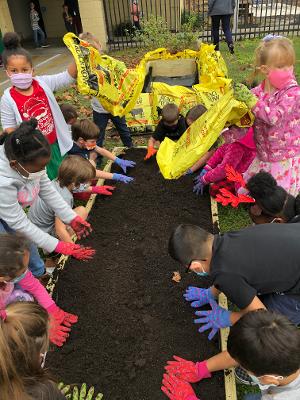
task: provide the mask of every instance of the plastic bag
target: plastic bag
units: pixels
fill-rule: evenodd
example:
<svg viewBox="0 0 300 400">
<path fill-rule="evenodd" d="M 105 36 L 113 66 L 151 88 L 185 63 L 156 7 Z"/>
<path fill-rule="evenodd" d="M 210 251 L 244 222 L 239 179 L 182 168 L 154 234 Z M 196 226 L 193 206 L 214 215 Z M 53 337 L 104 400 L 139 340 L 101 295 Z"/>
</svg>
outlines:
<svg viewBox="0 0 300 400">
<path fill-rule="evenodd" d="M 127 125 L 131 131 L 136 132 L 150 131 L 154 131 L 155 127 L 157 123 L 157 117 L 155 121 L 153 114 L 153 95 L 150 93 L 141 93 L 136 102 L 135 106 L 126 116 L 126 121 Z"/>
</svg>

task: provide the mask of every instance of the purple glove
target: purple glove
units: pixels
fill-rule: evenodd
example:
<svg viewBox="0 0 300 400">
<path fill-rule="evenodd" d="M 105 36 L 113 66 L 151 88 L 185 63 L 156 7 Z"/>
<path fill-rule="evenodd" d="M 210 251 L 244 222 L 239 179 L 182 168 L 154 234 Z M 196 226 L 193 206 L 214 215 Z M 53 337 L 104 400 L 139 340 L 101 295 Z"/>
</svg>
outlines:
<svg viewBox="0 0 300 400">
<path fill-rule="evenodd" d="M 200 182 L 201 178 L 208 172 L 208 168 L 207 170 L 205 166 L 200 173 L 194 180 L 194 182 L 195 184 Z"/>
<path fill-rule="evenodd" d="M 193 171 L 189 168 L 185 173 L 184 175 L 189 175 L 193 174 Z"/>
<path fill-rule="evenodd" d="M 126 175 L 127 168 L 130 167 L 130 168 L 135 167 L 136 163 L 135 162 L 126 160 L 116 157 L 115 161 L 114 159 L 114 163 L 115 163 L 122 168 L 123 171 Z"/>
<path fill-rule="evenodd" d="M 211 311 L 198 311 L 194 314 L 203 318 L 194 319 L 194 323 L 203 323 L 204 325 L 198 329 L 200 333 L 212 328 L 212 329 L 208 337 L 210 341 L 215 335 L 220 328 L 224 328 L 232 326 L 230 319 L 231 312 L 219 306 L 214 300 L 210 300 L 210 304 L 212 309 Z"/>
<path fill-rule="evenodd" d="M 200 307 L 209 303 L 211 299 L 212 300 L 215 300 L 210 288 L 206 289 L 199 288 L 191 286 L 189 286 L 186 291 L 184 295 L 185 300 L 189 301 L 193 301 L 190 305 L 195 308 Z"/>
<path fill-rule="evenodd" d="M 125 175 L 114 173 L 112 179 L 118 181 L 122 182 L 126 184 L 127 184 L 134 180 L 134 178 L 130 177 L 129 177 Z"/>
<path fill-rule="evenodd" d="M 199 179 L 198 183 L 195 184 L 193 188 L 193 192 L 197 194 L 198 195 L 203 195 L 204 189 L 206 185 L 206 184 L 203 180 L 203 176 Z"/>
</svg>

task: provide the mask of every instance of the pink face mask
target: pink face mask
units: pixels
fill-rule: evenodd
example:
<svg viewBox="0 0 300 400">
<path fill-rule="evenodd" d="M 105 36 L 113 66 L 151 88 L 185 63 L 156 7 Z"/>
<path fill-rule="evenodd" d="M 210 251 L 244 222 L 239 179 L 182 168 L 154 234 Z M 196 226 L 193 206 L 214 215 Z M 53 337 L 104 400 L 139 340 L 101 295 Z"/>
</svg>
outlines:
<svg viewBox="0 0 300 400">
<path fill-rule="evenodd" d="M 17 73 L 9 76 L 9 77 L 11 81 L 12 85 L 21 90 L 25 90 L 29 88 L 32 84 L 33 76 L 32 78 L 32 73 Z"/>
<path fill-rule="evenodd" d="M 294 69 L 295 68 L 291 67 L 289 69 L 285 70 L 274 69 L 269 72 L 268 77 L 270 83 L 274 88 L 279 89 L 279 90 L 284 88 L 290 81 L 295 79 L 294 73 Z"/>
</svg>

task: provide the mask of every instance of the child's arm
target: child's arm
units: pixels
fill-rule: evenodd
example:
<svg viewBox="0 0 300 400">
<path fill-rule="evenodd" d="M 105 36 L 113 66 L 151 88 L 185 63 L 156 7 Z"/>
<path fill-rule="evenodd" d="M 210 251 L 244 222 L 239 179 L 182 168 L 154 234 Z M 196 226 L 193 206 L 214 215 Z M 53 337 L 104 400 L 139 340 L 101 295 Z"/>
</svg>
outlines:
<svg viewBox="0 0 300 400">
<path fill-rule="evenodd" d="M 66 71 L 56 74 L 39 76 L 38 79 L 40 79 L 47 84 L 51 90 L 53 92 L 63 88 L 71 85 L 71 84 L 75 83 L 75 79 L 77 76 L 77 68 L 75 62 L 72 62 L 68 67 Z"/>
<path fill-rule="evenodd" d="M 1 117 L 1 123 L 3 130 L 7 131 L 9 134 L 17 128 L 18 124 L 14 110 L 9 101 L 6 95 L 7 94 L 4 94 L 1 99 L 0 105 Z"/>
<path fill-rule="evenodd" d="M 97 153 L 103 156 L 104 157 L 108 158 L 110 160 L 115 161 L 115 160 L 117 157 L 112 153 L 106 149 L 102 147 L 96 146 L 97 147 L 93 150 Z"/>
<path fill-rule="evenodd" d="M 67 229 L 67 226 L 57 217 L 55 217 L 55 229 L 56 235 L 60 241 L 71 243 L 73 242 L 71 237 Z"/>
<path fill-rule="evenodd" d="M 211 158 L 215 151 L 215 149 L 213 149 L 209 151 L 198 160 L 190 169 L 191 172 L 195 172 L 206 164 L 210 158 Z"/>
<path fill-rule="evenodd" d="M 105 180 L 107 179 L 119 181 L 125 183 L 129 183 L 135 179 L 133 178 L 122 174 L 112 173 L 107 172 L 100 170 L 96 170 L 96 178 L 100 178 Z"/>
<path fill-rule="evenodd" d="M 256 296 L 255 296 L 251 303 L 246 307 L 238 312 L 232 312 L 231 311 L 230 320 L 233 326 L 242 316 L 251 311 L 254 311 L 260 309 L 266 309 L 266 308 L 259 298 Z"/>
</svg>

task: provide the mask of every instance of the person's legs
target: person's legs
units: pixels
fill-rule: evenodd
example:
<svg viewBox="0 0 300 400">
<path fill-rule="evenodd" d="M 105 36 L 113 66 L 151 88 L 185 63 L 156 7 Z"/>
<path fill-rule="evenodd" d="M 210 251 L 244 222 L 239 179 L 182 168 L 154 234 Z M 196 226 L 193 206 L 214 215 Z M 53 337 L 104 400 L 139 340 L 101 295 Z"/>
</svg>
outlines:
<svg viewBox="0 0 300 400">
<path fill-rule="evenodd" d="M 105 136 L 105 131 L 109 118 L 109 114 L 103 113 L 99 113 L 95 111 L 93 111 L 93 120 L 100 130 L 99 139 L 98 137 L 97 144 L 100 148 L 101 146 L 102 148 L 103 144 Z"/>
<path fill-rule="evenodd" d="M 261 400 L 262 398 L 261 394 L 259 393 L 252 393 L 254 394 L 249 394 L 245 395 L 244 399 L 242 400 Z"/>
<path fill-rule="evenodd" d="M 37 30 L 33 30 L 33 34 L 34 42 L 36 47 L 40 47 L 38 39 L 38 32 Z"/>
<path fill-rule="evenodd" d="M 212 21 L 212 35 L 213 43 L 216 47 L 215 46 L 215 50 L 219 50 L 219 30 L 221 18 L 221 16 L 217 15 L 211 17 Z"/>
<path fill-rule="evenodd" d="M 40 42 L 42 47 L 45 46 L 46 48 L 45 43 L 45 34 L 43 30 L 39 27 L 38 29 L 38 33 L 40 37 Z"/>
<path fill-rule="evenodd" d="M 232 35 L 230 25 L 231 15 L 223 15 L 222 17 L 221 15 L 222 27 L 223 31 L 225 35 L 226 41 L 229 49 L 232 55 L 234 52 L 234 48 Z"/>
<path fill-rule="evenodd" d="M 271 294 L 259 296 L 261 300 L 268 310 L 285 315 L 288 319 L 296 325 L 300 325 L 300 296 L 286 295 L 273 293 L 275 294 Z"/>
<path fill-rule="evenodd" d="M 115 126 L 118 131 L 120 135 L 120 137 L 124 146 L 129 147 L 129 148 L 133 146 L 133 144 L 131 136 L 130 131 L 126 123 L 125 117 L 120 117 L 112 116 L 110 113 L 110 117 Z"/>
</svg>

